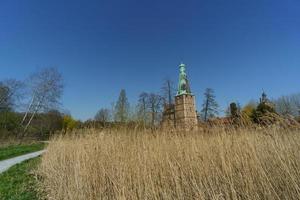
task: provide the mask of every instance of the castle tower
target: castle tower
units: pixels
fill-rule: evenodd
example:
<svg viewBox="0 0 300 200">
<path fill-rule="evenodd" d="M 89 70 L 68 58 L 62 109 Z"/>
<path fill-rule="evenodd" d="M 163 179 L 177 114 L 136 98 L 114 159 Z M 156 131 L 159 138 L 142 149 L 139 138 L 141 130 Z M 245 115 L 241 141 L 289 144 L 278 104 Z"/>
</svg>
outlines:
<svg viewBox="0 0 300 200">
<path fill-rule="evenodd" d="M 177 94 L 175 98 L 175 125 L 177 129 L 182 130 L 197 130 L 198 128 L 198 123 L 196 110 L 195 101 L 195 97 L 192 93 L 190 87 L 186 72 L 186 67 L 183 63 L 179 66 L 180 68 L 180 72 L 179 79 L 178 90 Z"/>
<path fill-rule="evenodd" d="M 267 94 L 263 91 L 262 96 L 260 99 L 260 103 L 264 103 L 264 104 L 268 102 Z"/>
</svg>

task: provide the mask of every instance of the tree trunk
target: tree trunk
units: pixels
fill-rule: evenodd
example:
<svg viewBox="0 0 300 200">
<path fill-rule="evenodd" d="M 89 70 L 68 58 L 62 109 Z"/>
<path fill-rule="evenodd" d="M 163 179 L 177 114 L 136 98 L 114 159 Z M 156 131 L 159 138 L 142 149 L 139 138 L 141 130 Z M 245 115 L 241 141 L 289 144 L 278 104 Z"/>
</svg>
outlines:
<svg viewBox="0 0 300 200">
<path fill-rule="evenodd" d="M 32 107 L 35 97 L 35 95 L 34 95 L 30 104 L 28 107 L 28 108 L 22 120 L 21 125 L 23 125 L 27 117 L 31 107 Z"/>
<path fill-rule="evenodd" d="M 168 83 L 168 89 L 169 101 L 169 105 L 171 105 L 172 101 L 171 92 L 171 88 L 170 81 L 168 81 L 167 85 Z"/>
<path fill-rule="evenodd" d="M 33 111 L 32 115 L 29 120 L 25 127 L 21 136 L 21 140 L 23 140 L 24 136 L 25 138 L 26 132 L 34 117 L 40 108 L 41 102 L 42 101 L 39 101 L 37 106 L 35 108 L 34 113 Z"/>
<path fill-rule="evenodd" d="M 154 126 L 155 120 L 155 112 L 154 105 L 152 105 L 152 126 Z"/>
<path fill-rule="evenodd" d="M 207 121 L 208 107 L 209 102 L 208 97 L 206 103 L 205 108 L 204 119 L 205 123 Z"/>
</svg>

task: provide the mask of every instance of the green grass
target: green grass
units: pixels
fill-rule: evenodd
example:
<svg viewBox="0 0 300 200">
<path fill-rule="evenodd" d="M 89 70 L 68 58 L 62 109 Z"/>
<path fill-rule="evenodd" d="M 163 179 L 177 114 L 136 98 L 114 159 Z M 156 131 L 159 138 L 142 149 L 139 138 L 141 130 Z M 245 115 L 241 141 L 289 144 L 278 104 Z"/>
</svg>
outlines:
<svg viewBox="0 0 300 200">
<path fill-rule="evenodd" d="M 45 145 L 44 143 L 34 143 L 36 144 L 24 145 L 17 145 L 9 146 L 4 148 L 0 148 L 0 161 L 3 160 L 11 158 L 25 154 L 37 151 L 44 149 Z"/>
<path fill-rule="evenodd" d="M 37 181 L 34 176 L 32 172 L 37 166 L 40 161 L 40 158 L 33 158 L 35 159 L 28 160 L 20 164 L 18 164 L 14 166 L 7 171 L 1 174 L 0 175 L 0 200 L 38 200 L 37 193 L 35 189 L 36 187 L 37 189 Z"/>
</svg>

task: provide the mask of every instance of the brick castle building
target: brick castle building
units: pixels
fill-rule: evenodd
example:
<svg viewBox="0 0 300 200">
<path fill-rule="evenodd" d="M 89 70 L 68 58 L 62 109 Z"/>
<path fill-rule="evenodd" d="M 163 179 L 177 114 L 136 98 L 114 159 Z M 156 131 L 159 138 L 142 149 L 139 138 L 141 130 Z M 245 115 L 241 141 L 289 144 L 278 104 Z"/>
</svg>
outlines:
<svg viewBox="0 0 300 200">
<path fill-rule="evenodd" d="M 183 130 L 187 131 L 192 130 L 198 130 L 198 122 L 195 101 L 195 96 L 192 94 L 186 72 L 186 67 L 184 64 L 180 64 L 179 69 L 180 69 L 178 89 L 177 94 L 175 97 L 175 103 L 166 105 L 164 109 L 162 123 L 163 128 L 174 128 L 179 130 Z"/>
</svg>

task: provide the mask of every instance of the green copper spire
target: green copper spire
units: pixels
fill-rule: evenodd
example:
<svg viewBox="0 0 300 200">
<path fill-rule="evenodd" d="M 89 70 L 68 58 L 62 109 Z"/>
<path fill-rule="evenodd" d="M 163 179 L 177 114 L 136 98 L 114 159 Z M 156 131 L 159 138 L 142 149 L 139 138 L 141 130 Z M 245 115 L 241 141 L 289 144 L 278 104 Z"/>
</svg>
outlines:
<svg viewBox="0 0 300 200">
<path fill-rule="evenodd" d="M 191 92 L 189 84 L 187 77 L 186 71 L 186 67 L 183 63 L 179 65 L 180 69 L 179 82 L 177 95 L 187 94 L 191 94 Z"/>
</svg>

